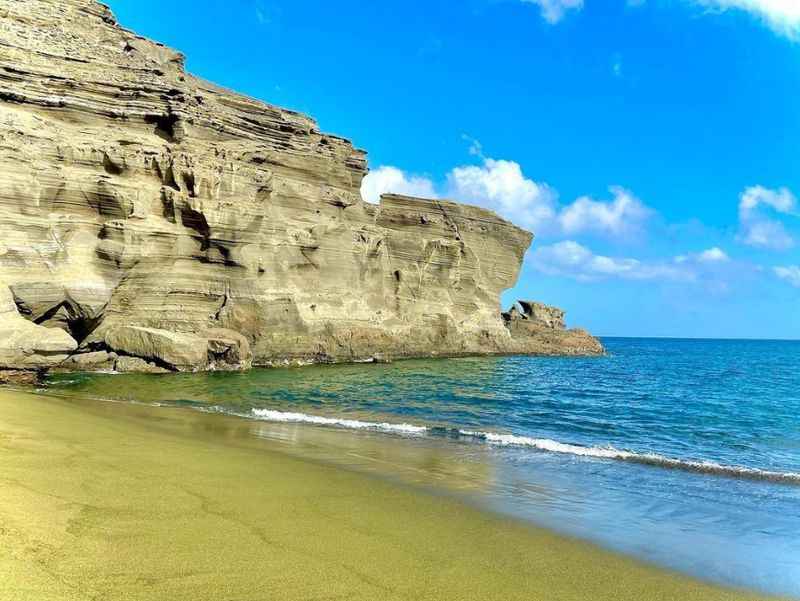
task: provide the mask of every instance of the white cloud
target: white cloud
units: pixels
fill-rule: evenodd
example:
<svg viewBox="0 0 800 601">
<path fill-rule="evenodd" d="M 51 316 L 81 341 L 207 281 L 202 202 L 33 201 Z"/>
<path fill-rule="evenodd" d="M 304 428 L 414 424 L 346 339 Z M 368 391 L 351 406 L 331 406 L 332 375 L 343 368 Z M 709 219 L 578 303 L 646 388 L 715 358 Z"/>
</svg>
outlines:
<svg viewBox="0 0 800 601">
<path fill-rule="evenodd" d="M 782 188 L 778 190 L 773 190 L 760 186 L 754 186 L 746 189 L 742 194 L 740 198 L 739 210 L 741 219 L 745 219 L 749 216 L 761 205 L 766 205 L 781 213 L 790 213 L 794 211 L 797 204 L 797 200 L 788 188 Z"/>
<path fill-rule="evenodd" d="M 567 240 L 548 246 L 540 247 L 532 253 L 532 266 L 544 274 L 569 277 L 582 281 L 590 281 L 613 278 L 632 280 L 657 280 L 690 281 L 696 278 L 691 270 L 678 266 L 660 263 L 646 262 L 631 258 L 616 258 L 595 254 L 588 248 L 572 240 Z"/>
<path fill-rule="evenodd" d="M 781 222 L 765 217 L 761 209 L 765 208 L 783 214 L 795 214 L 797 205 L 797 199 L 786 187 L 778 190 L 769 189 L 762 186 L 754 186 L 746 189 L 741 195 L 739 205 L 739 217 L 741 229 L 740 240 L 745 244 L 755 247 L 777 250 L 785 250 L 794 246 L 795 242 Z"/>
<path fill-rule="evenodd" d="M 613 201 L 607 203 L 594 200 L 589 197 L 582 197 L 562 210 L 558 217 L 558 221 L 562 230 L 569 235 L 585 232 L 596 232 L 622 236 L 640 232 L 648 218 L 652 215 L 652 211 L 643 204 L 629 191 L 621 187 L 611 187 L 611 191 L 614 196 Z"/>
<path fill-rule="evenodd" d="M 800 288 L 800 266 L 794 265 L 789 266 L 775 267 L 773 270 L 776 276 L 786 281 L 793 286 Z"/>
<path fill-rule="evenodd" d="M 436 198 L 437 194 L 433 182 L 428 178 L 421 176 L 409 175 L 396 167 L 388 166 L 383 166 L 372 171 L 364 178 L 361 188 L 362 197 L 368 202 L 378 204 L 382 194 L 392 193 L 427 198 Z"/>
<path fill-rule="evenodd" d="M 721 249 L 718 247 L 714 247 L 700 253 L 698 257 L 698 261 L 706 263 L 721 262 L 726 262 L 730 260 L 729 256 Z"/>
<path fill-rule="evenodd" d="M 485 158 L 482 165 L 455 167 L 447 177 L 447 195 L 457 200 L 476 204 L 492 210 L 523 227 L 537 229 L 550 223 L 555 215 L 555 192 L 548 186 L 525 177 L 519 164 L 512 161 Z M 473 149 L 480 149 L 479 145 L 473 144 Z"/>
<path fill-rule="evenodd" d="M 722 10 L 737 9 L 748 11 L 760 18 L 776 31 L 791 38 L 797 38 L 800 34 L 800 2 L 796 0 L 694 0 L 699 4 L 706 7 Z"/>
<path fill-rule="evenodd" d="M 521 0 L 526 3 L 539 5 L 542 16 L 548 23 L 554 24 L 559 22 L 564 16 L 567 11 L 574 10 L 579 10 L 583 8 L 584 0 Z"/>
<path fill-rule="evenodd" d="M 684 264 L 693 262 L 702 264 L 725 263 L 730 261 L 730 258 L 727 253 L 717 246 L 698 253 L 691 253 L 675 257 L 674 262 L 680 264 Z"/>
<path fill-rule="evenodd" d="M 395 193 L 428 198 L 445 197 L 486 208 L 524 228 L 532 230 L 538 234 L 544 233 L 574 236 L 585 233 L 606 235 L 618 240 L 643 232 L 646 221 L 655 213 L 623 187 L 610 187 L 613 198 L 610 202 L 601 202 L 585 196 L 564 207 L 559 207 L 556 191 L 545 183 L 538 182 L 526 176 L 518 162 L 485 157 L 479 141 L 465 137 L 470 144 L 470 154 L 480 158 L 482 164 L 454 167 L 447 176 L 445 184 L 437 190 L 435 183 L 427 177 L 411 175 L 395 167 L 383 166 L 371 171 L 363 182 L 361 191 L 365 201 L 378 204 L 381 194 Z"/>
<path fill-rule="evenodd" d="M 743 233 L 740 238 L 743 243 L 750 246 L 774 250 L 787 250 L 794 247 L 795 241 L 789 234 L 782 223 L 774 220 L 764 219 L 759 220 L 745 225 Z"/>
</svg>

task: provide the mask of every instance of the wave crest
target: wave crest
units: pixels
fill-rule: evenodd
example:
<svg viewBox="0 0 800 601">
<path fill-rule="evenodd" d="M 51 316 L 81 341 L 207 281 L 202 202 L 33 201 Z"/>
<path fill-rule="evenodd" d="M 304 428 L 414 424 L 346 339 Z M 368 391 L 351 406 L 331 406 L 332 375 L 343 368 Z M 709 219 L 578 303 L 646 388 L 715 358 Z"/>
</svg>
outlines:
<svg viewBox="0 0 800 601">
<path fill-rule="evenodd" d="M 800 485 L 800 473 L 771 471 L 748 467 L 723 465 L 712 461 L 696 461 L 676 459 L 652 453 L 640 453 L 608 447 L 590 447 L 560 442 L 555 440 L 489 432 L 421 426 L 404 423 L 373 422 L 350 419 L 325 417 L 306 414 L 265 409 L 252 409 L 252 417 L 263 421 L 317 425 L 357 430 L 364 430 L 412 436 L 442 435 L 482 442 L 491 445 L 530 448 L 546 452 L 601 459 L 621 461 L 662 468 L 742 479 Z"/>
<path fill-rule="evenodd" d="M 252 415 L 260 420 L 284 423 L 301 423 L 317 425 L 332 426 L 358 430 L 368 430 L 388 432 L 410 435 L 424 435 L 429 429 L 425 427 L 408 424 L 399 424 L 372 422 L 348 419 L 330 418 L 299 413 L 285 412 L 263 409 L 252 409 Z"/>
<path fill-rule="evenodd" d="M 492 445 L 529 447 L 548 452 L 622 461 L 670 469 L 723 476 L 741 479 L 778 482 L 800 485 L 800 473 L 771 471 L 739 466 L 729 466 L 710 461 L 694 461 L 677 459 L 651 453 L 639 453 L 608 447 L 588 447 L 559 442 L 549 439 L 542 439 L 504 434 L 460 430 L 461 435 L 484 441 Z"/>
</svg>

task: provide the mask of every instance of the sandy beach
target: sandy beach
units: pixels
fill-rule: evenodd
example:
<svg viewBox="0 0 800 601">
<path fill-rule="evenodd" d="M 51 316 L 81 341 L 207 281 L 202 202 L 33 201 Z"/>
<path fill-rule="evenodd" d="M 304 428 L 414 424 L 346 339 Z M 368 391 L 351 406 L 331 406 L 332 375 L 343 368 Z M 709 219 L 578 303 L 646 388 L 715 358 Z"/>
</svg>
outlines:
<svg viewBox="0 0 800 601">
<path fill-rule="evenodd" d="M 279 452 L 270 442 L 250 437 L 244 420 L 186 410 L 89 401 L 69 401 L 6 390 L 0 394 L 0 598 L 8 601 L 125 600 L 308 600 L 312 599 L 527 600 L 736 600 L 765 598 L 717 588 L 648 566 L 588 545 L 473 509 L 458 502 L 346 470 L 297 459 Z"/>
</svg>

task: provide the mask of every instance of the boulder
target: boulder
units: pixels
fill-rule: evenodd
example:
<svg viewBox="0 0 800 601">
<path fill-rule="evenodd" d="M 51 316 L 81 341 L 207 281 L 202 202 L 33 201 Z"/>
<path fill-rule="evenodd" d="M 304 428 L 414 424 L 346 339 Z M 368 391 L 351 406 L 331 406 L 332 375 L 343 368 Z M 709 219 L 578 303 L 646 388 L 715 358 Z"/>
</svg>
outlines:
<svg viewBox="0 0 800 601">
<path fill-rule="evenodd" d="M 116 359 L 114 367 L 114 371 L 121 373 L 149 374 L 154 375 L 174 373 L 172 371 L 148 362 L 143 359 L 136 357 L 131 357 L 123 356 Z"/>
<path fill-rule="evenodd" d="M 114 370 L 117 357 L 116 353 L 110 353 L 106 351 L 100 351 L 96 352 L 90 352 L 72 355 L 58 368 L 71 371 L 109 371 Z"/>
<path fill-rule="evenodd" d="M 249 342 L 246 337 L 236 331 L 220 328 L 215 328 L 204 331 L 203 336 L 207 339 L 208 356 L 211 368 L 219 370 L 245 370 L 251 368 L 253 363 L 253 356 Z"/>
<path fill-rule="evenodd" d="M 176 371 L 193 371 L 206 369 L 208 365 L 208 345 L 207 340 L 196 335 L 172 332 L 160 329 L 131 326 L 122 326 L 109 330 L 105 336 L 105 345 L 119 354 L 141 358 L 162 367 Z"/>
</svg>

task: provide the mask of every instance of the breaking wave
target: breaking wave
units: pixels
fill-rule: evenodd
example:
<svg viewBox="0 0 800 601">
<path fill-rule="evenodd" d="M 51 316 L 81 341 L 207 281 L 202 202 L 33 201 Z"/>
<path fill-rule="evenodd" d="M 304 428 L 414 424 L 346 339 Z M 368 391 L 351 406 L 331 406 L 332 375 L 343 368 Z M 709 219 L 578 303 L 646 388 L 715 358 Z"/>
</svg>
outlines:
<svg viewBox="0 0 800 601">
<path fill-rule="evenodd" d="M 544 452 L 619 461 L 676 470 L 758 481 L 765 481 L 800 485 L 800 473 L 770 471 L 747 467 L 725 465 L 710 461 L 697 461 L 677 459 L 651 453 L 641 453 L 609 447 L 597 447 L 576 445 L 543 438 L 537 438 L 507 434 L 437 427 L 429 427 L 403 423 L 374 422 L 340 418 L 332 418 L 293 412 L 286 412 L 264 409 L 253 409 L 250 417 L 268 422 L 304 424 L 388 433 L 409 436 L 447 436 L 453 438 L 476 441 L 495 446 L 531 448 Z"/>
<path fill-rule="evenodd" d="M 428 428 L 409 424 L 400 424 L 371 422 L 347 419 L 330 418 L 299 413 L 285 412 L 263 409 L 252 409 L 253 416 L 260 420 L 283 423 L 300 423 L 338 427 L 356 430 L 365 430 L 378 431 L 408 435 L 423 435 L 428 432 Z"/>
</svg>

